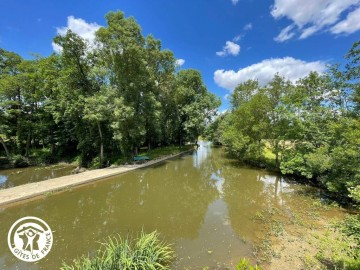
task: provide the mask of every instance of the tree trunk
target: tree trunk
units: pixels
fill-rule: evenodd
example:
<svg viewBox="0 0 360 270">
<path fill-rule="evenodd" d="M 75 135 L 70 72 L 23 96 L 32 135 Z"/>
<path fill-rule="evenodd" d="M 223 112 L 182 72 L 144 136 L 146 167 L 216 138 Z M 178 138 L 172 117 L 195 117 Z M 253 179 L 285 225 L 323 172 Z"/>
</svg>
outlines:
<svg viewBox="0 0 360 270">
<path fill-rule="evenodd" d="M 97 125 L 98 125 L 98 129 L 100 138 L 100 167 L 103 167 L 104 153 L 103 137 L 102 131 L 101 128 L 100 122 L 98 122 Z"/>
<path fill-rule="evenodd" d="M 195 140 L 195 145 L 197 149 L 201 146 L 199 145 L 197 140 Z"/>
<path fill-rule="evenodd" d="M 2 140 L 2 136 L 0 136 L 0 142 L 2 145 L 5 151 L 7 159 L 8 158 L 10 157 L 8 149 L 3 139 Z"/>
<path fill-rule="evenodd" d="M 55 151 L 55 147 L 54 132 L 55 126 L 54 128 L 53 119 L 52 117 L 51 121 L 50 132 L 49 136 L 50 134 L 50 152 L 52 156 L 54 155 Z"/>
<path fill-rule="evenodd" d="M 275 161 L 276 167 L 279 167 L 279 141 L 276 140 L 275 143 L 275 151 L 276 159 Z"/>
<path fill-rule="evenodd" d="M 28 156 L 29 155 L 29 151 L 31 140 L 31 134 L 29 131 L 27 138 L 25 153 L 25 156 Z"/>
</svg>

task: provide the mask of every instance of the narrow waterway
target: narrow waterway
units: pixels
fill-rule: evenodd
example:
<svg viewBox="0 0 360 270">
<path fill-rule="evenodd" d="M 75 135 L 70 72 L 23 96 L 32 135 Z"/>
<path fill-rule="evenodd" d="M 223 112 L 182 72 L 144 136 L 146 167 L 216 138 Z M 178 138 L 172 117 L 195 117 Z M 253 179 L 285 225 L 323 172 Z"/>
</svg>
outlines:
<svg viewBox="0 0 360 270">
<path fill-rule="evenodd" d="M 0 169 L 0 189 L 10 188 L 13 187 L 29 183 L 37 182 L 50 179 L 67 175 L 70 175 L 76 166 L 68 164 L 57 164 L 59 165 L 40 166 L 36 166 L 24 168 Z"/>
<path fill-rule="evenodd" d="M 167 242 L 174 243 L 177 258 L 173 265 L 173 269 L 201 269 L 206 266 L 212 269 L 222 269 L 233 266 L 242 256 L 255 260 L 257 243 L 267 233 L 268 227 L 262 222 L 268 213 L 283 218 L 292 218 L 295 210 L 307 211 L 307 207 L 311 207 L 318 190 L 289 182 L 277 175 L 265 171 L 242 167 L 235 161 L 227 158 L 222 148 L 214 148 L 208 143 L 202 143 L 200 148 L 191 154 L 168 160 L 157 165 L 114 177 L 79 188 L 58 194 L 48 196 L 44 199 L 27 202 L 23 204 L 0 210 L 0 269 L 58 269 L 63 261 L 70 262 L 75 258 L 84 254 L 90 254 L 99 247 L 98 242 L 112 235 L 136 235 L 143 230 L 147 232 L 158 230 Z M 54 244 L 49 255 L 37 263 L 27 263 L 19 261 L 10 252 L 6 241 L 8 231 L 15 220 L 25 216 L 36 216 L 46 221 L 53 231 Z M 320 215 L 326 215 L 330 218 L 337 215 L 337 211 L 326 211 Z"/>
</svg>

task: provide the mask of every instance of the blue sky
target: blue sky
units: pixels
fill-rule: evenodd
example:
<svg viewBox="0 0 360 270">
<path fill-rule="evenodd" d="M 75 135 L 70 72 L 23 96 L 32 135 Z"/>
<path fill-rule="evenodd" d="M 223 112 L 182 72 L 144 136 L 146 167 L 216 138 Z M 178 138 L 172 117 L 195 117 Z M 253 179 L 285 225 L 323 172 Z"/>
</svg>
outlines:
<svg viewBox="0 0 360 270">
<path fill-rule="evenodd" d="M 33 0 L 0 0 L 0 47 L 18 53 L 26 58 L 31 58 L 31 52 L 46 56 L 53 52 L 52 39 L 58 33 L 63 33 L 68 27 L 91 41 L 94 31 L 100 26 L 106 24 L 104 16 L 110 10 L 121 10 L 128 16 L 134 16 L 142 28 L 144 35 L 152 34 L 162 41 L 163 47 L 172 50 L 177 58 L 184 60 L 183 68 L 194 68 L 201 71 L 208 89 L 222 98 L 222 109 L 226 109 L 228 105 L 226 97 L 237 84 L 250 78 L 257 78 L 265 84 L 276 71 L 294 81 L 300 77 L 304 76 L 311 70 L 324 72 L 326 64 L 344 63 L 343 56 L 360 36 L 360 0 L 205 0 L 152 0 L 100 0 L 55 1 Z"/>
</svg>

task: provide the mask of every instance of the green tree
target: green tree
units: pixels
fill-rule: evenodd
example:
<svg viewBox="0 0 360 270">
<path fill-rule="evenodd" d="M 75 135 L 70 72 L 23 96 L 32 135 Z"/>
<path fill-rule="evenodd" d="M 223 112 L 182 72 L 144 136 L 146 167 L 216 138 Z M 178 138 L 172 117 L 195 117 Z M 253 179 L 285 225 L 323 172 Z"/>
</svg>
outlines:
<svg viewBox="0 0 360 270">
<path fill-rule="evenodd" d="M 206 125 L 215 115 L 220 102 L 214 95 L 208 92 L 203 82 L 200 72 L 196 70 L 188 69 L 190 70 L 182 70 L 177 74 L 176 81 L 176 87 L 175 98 L 179 114 L 178 131 L 178 138 L 179 144 L 183 144 L 185 140 L 198 142 L 197 141 L 198 136 L 204 132 Z"/>
<path fill-rule="evenodd" d="M 84 116 L 84 111 L 86 107 L 86 100 L 96 94 L 99 90 L 99 85 L 92 80 L 91 68 L 95 61 L 86 42 L 76 34 L 69 30 L 65 36 L 57 36 L 53 41 L 62 48 L 60 56 L 60 67 L 56 86 L 53 92 L 52 112 L 56 123 L 65 122 L 65 125 L 73 126 L 74 130 L 73 134 L 77 142 L 77 147 L 80 152 L 82 164 L 80 165 L 85 165 L 93 157 L 93 142 L 94 138 L 92 125 L 88 124 Z"/>
</svg>

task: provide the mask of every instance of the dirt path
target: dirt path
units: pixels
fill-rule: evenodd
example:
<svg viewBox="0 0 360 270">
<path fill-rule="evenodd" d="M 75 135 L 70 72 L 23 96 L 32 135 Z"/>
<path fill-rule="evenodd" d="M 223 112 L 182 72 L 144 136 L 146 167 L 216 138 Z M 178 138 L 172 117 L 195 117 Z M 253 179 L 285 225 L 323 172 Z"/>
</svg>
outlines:
<svg viewBox="0 0 360 270">
<path fill-rule="evenodd" d="M 7 189 L 0 190 L 0 207 L 4 208 L 19 202 L 26 200 L 39 198 L 47 194 L 60 191 L 90 183 L 101 179 L 129 172 L 137 169 L 146 167 L 189 152 L 194 150 L 189 150 L 176 154 L 167 156 L 141 164 L 129 165 L 124 165 L 119 167 L 99 169 L 87 171 L 77 174 L 60 177 L 34 183 L 27 184 Z"/>
</svg>

